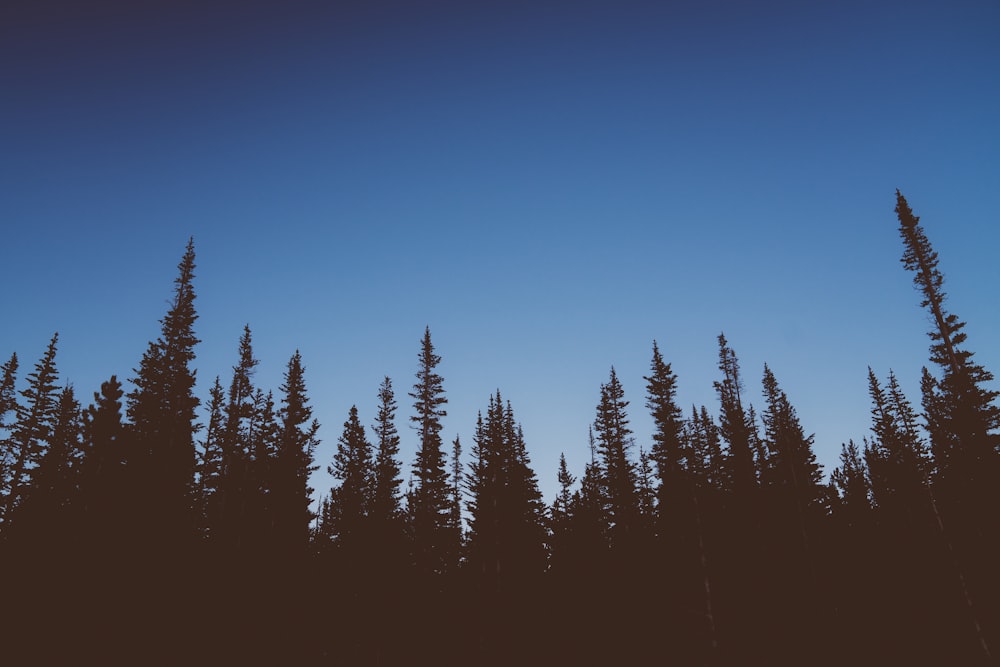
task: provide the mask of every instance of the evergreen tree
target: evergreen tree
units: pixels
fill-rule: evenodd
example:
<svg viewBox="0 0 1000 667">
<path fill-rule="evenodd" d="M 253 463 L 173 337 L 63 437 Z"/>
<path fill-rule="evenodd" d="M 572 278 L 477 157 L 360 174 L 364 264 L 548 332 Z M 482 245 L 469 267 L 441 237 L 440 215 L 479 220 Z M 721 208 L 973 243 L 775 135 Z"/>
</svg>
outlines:
<svg viewBox="0 0 1000 667">
<path fill-rule="evenodd" d="M 279 413 L 280 427 L 276 437 L 277 449 L 274 459 L 272 498 L 277 543 L 288 549 L 301 549 L 306 547 L 312 515 L 309 507 L 313 490 L 309 485 L 309 475 L 318 468 L 313 464 L 315 447 L 319 444 L 317 433 L 320 425 L 312 416 L 312 411 L 307 394 L 301 357 L 297 349 L 290 359 L 280 389 L 282 393 L 281 406 Z"/>
<path fill-rule="evenodd" d="M 85 452 L 80 483 L 85 525 L 92 546 L 105 553 L 113 553 L 119 550 L 121 545 L 135 530 L 134 526 L 141 520 L 141 515 L 134 506 L 129 471 L 129 450 L 126 427 L 123 423 L 122 407 L 123 389 L 116 376 L 112 375 L 108 380 L 102 383 L 100 392 L 94 392 L 94 403 L 87 407 L 83 415 L 83 435 Z"/>
<path fill-rule="evenodd" d="M 17 406 L 15 386 L 18 367 L 18 361 L 16 353 L 13 353 L 8 361 L 3 364 L 0 368 L 2 375 L 0 378 L 0 430 L 7 430 L 11 427 L 6 420 L 8 414 L 15 411 Z"/>
<path fill-rule="evenodd" d="M 442 406 L 447 403 L 443 387 L 443 378 L 434 371 L 442 358 L 434 352 L 429 329 L 426 327 L 418 359 L 417 381 L 409 395 L 414 401 L 415 414 L 410 418 L 418 432 L 420 440 L 414 466 L 415 486 L 408 505 L 414 542 L 415 558 L 418 569 L 423 573 L 444 572 L 449 538 L 448 526 L 450 519 L 448 478 L 440 433 L 442 429 L 441 418 L 447 414 Z"/>
<path fill-rule="evenodd" d="M 222 473 L 218 490 L 208 499 L 209 517 L 218 516 L 218 525 L 210 528 L 228 548 L 242 549 L 245 545 L 251 521 L 249 513 L 254 501 L 252 497 L 256 492 L 252 469 L 253 444 L 255 420 L 259 415 L 260 397 L 251 380 L 259 361 L 254 357 L 250 327 L 245 326 L 239 342 L 239 362 L 234 367 L 226 404 L 223 413 L 225 419 L 220 446 L 222 457 Z"/>
<path fill-rule="evenodd" d="M 594 425 L 597 449 L 601 457 L 603 478 L 612 547 L 632 550 L 634 537 L 639 521 L 636 468 L 628 453 L 633 443 L 626 410 L 628 403 L 624 398 L 624 393 L 615 371 L 612 367 L 609 382 L 601 385 L 601 396 Z"/>
<path fill-rule="evenodd" d="M 975 516 L 974 521 L 996 523 L 990 519 L 999 511 L 1000 460 L 1000 408 L 995 401 L 1000 392 L 987 388 L 986 384 L 993 380 L 993 374 L 972 360 L 973 353 L 962 347 L 966 341 L 965 324 L 945 308 L 946 295 L 943 289 L 943 275 L 938 268 L 938 257 L 904 197 L 897 191 L 896 211 L 900 225 L 899 231 L 905 247 L 901 262 L 905 268 L 914 273 L 913 282 L 922 295 L 921 305 L 930 311 L 935 326 L 928 334 L 931 339 L 930 360 L 941 368 L 941 378 L 935 378 L 925 371 L 924 383 L 924 406 L 936 467 L 938 482 L 957 515 Z"/>
<path fill-rule="evenodd" d="M 468 542 L 470 568 L 478 575 L 480 586 L 486 592 L 500 592 L 525 589 L 543 572 L 545 565 L 544 538 L 544 508 L 534 472 L 530 468 L 521 428 L 516 422 L 510 403 L 505 406 L 499 391 L 489 401 L 485 419 L 478 419 L 473 454 L 475 462 L 470 468 L 469 495 L 470 528 Z"/>
<path fill-rule="evenodd" d="M 821 469 L 812 450 L 813 436 L 806 436 L 800 424 L 796 413 L 785 393 L 779 386 L 773 372 L 765 365 L 763 383 L 766 409 L 762 417 L 765 428 L 765 439 L 768 451 L 767 468 L 763 482 L 778 493 L 771 495 L 780 496 L 800 516 L 797 521 L 805 543 L 804 513 L 815 507 L 823 497 Z"/>
<path fill-rule="evenodd" d="M 855 525 L 865 520 L 872 509 L 870 498 L 871 494 L 866 463 L 858 447 L 853 441 L 842 445 L 840 457 L 840 464 L 831 474 L 831 481 L 836 491 L 838 499 L 838 509 L 845 517 L 849 525 Z"/>
<path fill-rule="evenodd" d="M 1000 644 L 1000 625 L 994 621 L 985 628 L 981 619 L 1000 619 L 1000 577 L 995 566 L 1000 556 L 1000 523 L 995 519 L 1000 513 L 1000 408 L 996 401 L 1000 393 L 986 386 L 993 380 L 993 374 L 972 360 L 973 353 L 964 348 L 967 338 L 965 324 L 946 308 L 943 275 L 938 268 L 938 257 L 904 197 L 897 191 L 896 211 L 904 250 L 901 260 L 905 269 L 912 271 L 914 284 L 922 295 L 921 306 L 928 309 L 932 319 L 930 360 L 941 369 L 937 378 L 925 368 L 921 380 L 924 414 L 934 460 L 932 507 L 947 539 L 968 616 L 976 634 L 979 656 L 991 656 L 990 644 Z"/>
<path fill-rule="evenodd" d="M 142 506 L 148 535 L 169 544 L 192 535 L 195 527 L 194 497 L 196 410 L 200 401 L 194 394 L 196 372 L 191 366 L 195 356 L 194 347 L 199 341 L 193 329 L 197 316 L 194 306 L 195 296 L 193 285 L 195 262 L 193 239 L 189 240 L 178 269 L 173 299 L 166 315 L 161 321 L 161 334 L 157 340 L 150 342 L 132 381 L 135 388 L 128 396 L 127 412 L 132 426 L 133 451 L 131 465 L 137 496 L 133 501 Z"/>
<path fill-rule="evenodd" d="M 0 437 L 0 481 L 0 508 L 6 506 L 9 490 L 8 484 L 10 472 L 15 452 L 10 435 L 13 424 L 8 421 L 8 415 L 14 413 L 16 424 L 16 411 L 18 407 L 16 393 L 16 376 L 18 368 L 18 360 L 15 352 L 1 368 L 3 374 L 0 380 Z"/>
<path fill-rule="evenodd" d="M 398 458 L 400 440 L 395 423 L 395 414 L 397 407 L 390 378 L 386 376 L 381 383 L 378 393 L 379 405 L 375 424 L 372 429 L 376 442 L 374 489 L 372 509 L 372 517 L 379 521 L 388 522 L 399 519 L 401 511 L 400 488 L 402 483 L 401 468 Z"/>
<path fill-rule="evenodd" d="M 567 562 L 571 562 L 573 554 L 573 536 L 572 532 L 574 495 L 571 489 L 576 482 L 576 478 L 570 473 L 564 453 L 561 453 L 557 476 L 559 490 L 550 510 L 549 533 L 550 566 L 553 571 L 561 574 L 565 571 Z"/>
<path fill-rule="evenodd" d="M 226 403 L 225 392 L 221 384 L 220 379 L 217 375 L 210 391 L 209 418 L 199 456 L 198 467 L 198 494 L 201 523 L 200 527 L 206 537 L 214 537 L 213 529 L 217 531 L 221 518 L 219 514 L 225 464 L 224 447 L 226 421 L 224 411 Z"/>
<path fill-rule="evenodd" d="M 744 410 L 741 396 L 743 388 L 738 360 L 735 353 L 728 343 L 724 335 L 720 334 L 718 338 L 719 346 L 719 369 L 723 374 L 723 379 L 714 383 L 721 404 L 720 433 L 728 445 L 729 476 L 733 492 L 741 503 L 748 504 L 757 486 L 757 481 L 754 463 L 754 438 L 756 431 L 754 419 Z"/>
<path fill-rule="evenodd" d="M 56 382 L 57 376 L 55 361 L 58 337 L 56 332 L 50 341 L 45 353 L 28 376 L 28 387 L 20 392 L 25 402 L 16 405 L 16 420 L 12 426 L 4 457 L 5 464 L 0 511 L 0 527 L 5 533 L 9 531 L 14 511 L 25 497 L 32 484 L 32 476 L 46 449 L 59 408 Z"/>
<path fill-rule="evenodd" d="M 61 544 L 72 544 L 71 533 L 75 532 L 79 523 L 79 503 L 78 484 L 79 470 L 83 455 L 81 440 L 81 417 L 80 406 L 70 385 L 59 392 L 50 435 L 46 446 L 36 468 L 32 470 L 31 483 L 14 515 L 13 521 L 21 537 L 31 540 L 36 547 L 47 551 Z"/>
<path fill-rule="evenodd" d="M 373 483 L 371 446 L 366 437 L 364 427 L 359 420 L 356 406 L 352 406 L 338 442 L 332 465 L 328 467 L 328 473 L 341 483 L 331 491 L 331 498 L 336 539 L 341 547 L 355 554 L 368 535 L 367 522 L 372 501 Z"/>
<path fill-rule="evenodd" d="M 683 420 L 682 413 L 676 402 L 676 378 L 669 364 L 664 361 L 654 340 L 650 376 L 644 377 L 647 382 L 647 402 L 654 424 L 652 458 L 656 463 L 658 481 L 657 498 L 660 518 L 665 521 L 681 502 L 687 491 L 683 468 L 685 464 L 682 437 Z M 671 539 L 669 527 L 661 526 L 661 531 L 666 539 Z"/>
</svg>

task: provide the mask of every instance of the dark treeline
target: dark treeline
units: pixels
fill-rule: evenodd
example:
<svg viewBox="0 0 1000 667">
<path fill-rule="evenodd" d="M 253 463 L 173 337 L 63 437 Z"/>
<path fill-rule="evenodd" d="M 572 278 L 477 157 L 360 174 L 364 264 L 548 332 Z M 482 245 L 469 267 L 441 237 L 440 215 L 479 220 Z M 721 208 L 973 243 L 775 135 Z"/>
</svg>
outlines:
<svg viewBox="0 0 1000 667">
<path fill-rule="evenodd" d="M 868 370 L 872 431 L 858 443 L 844 443 L 839 466 L 825 479 L 796 409 L 767 365 L 758 391 L 751 390 L 728 339 L 718 336 L 717 405 L 683 407 L 677 403 L 678 378 L 655 341 L 642 399 L 656 426 L 650 443 L 637 443 L 629 426 L 630 401 L 613 368 L 598 392 L 585 469 L 548 471 L 560 485 L 551 506 L 544 502 L 513 405 L 499 391 L 485 398 L 473 432 L 446 444 L 441 436 L 448 396 L 429 329 L 424 333 L 404 415 L 391 378 L 359 398 L 377 407 L 374 424 L 362 424 L 355 406 L 347 414 L 331 461 L 315 461 L 320 428 L 312 414 L 303 359 L 294 352 L 276 392 L 254 384 L 255 357 L 250 327 L 240 336 L 231 377 L 215 377 L 204 403 L 195 394 L 195 253 L 189 241 L 161 329 L 126 383 L 111 375 L 88 400 L 57 379 L 57 335 L 22 381 L 16 354 L 0 367 L 0 551 L 3 580 L 0 657 L 7 664 L 118 663 L 141 664 L 666 664 L 689 665 L 990 664 L 1000 651 L 1000 534 L 1000 412 L 989 374 L 965 347 L 964 323 L 946 309 L 938 258 L 904 198 L 896 193 L 904 259 L 931 319 L 930 367 L 924 367 L 919 408 L 904 395 L 891 369 Z M 399 428 L 408 422 L 420 439 L 410 475 L 400 457 Z M 330 475 L 330 489 L 310 489 L 310 476 L 323 464 Z"/>
</svg>

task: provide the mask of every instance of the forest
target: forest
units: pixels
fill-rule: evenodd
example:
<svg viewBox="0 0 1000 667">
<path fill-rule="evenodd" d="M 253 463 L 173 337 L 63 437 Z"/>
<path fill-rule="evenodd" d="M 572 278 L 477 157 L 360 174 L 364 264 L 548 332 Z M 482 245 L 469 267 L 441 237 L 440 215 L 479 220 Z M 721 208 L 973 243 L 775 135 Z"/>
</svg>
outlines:
<svg viewBox="0 0 1000 667">
<path fill-rule="evenodd" d="M 813 441 L 775 375 L 766 366 L 760 388 L 743 376 L 737 354 L 724 335 L 718 336 L 717 404 L 684 411 L 677 403 L 677 377 L 654 341 L 641 404 L 656 424 L 651 442 L 637 442 L 629 425 L 630 401 L 613 369 L 599 391 L 585 469 L 534 470 L 514 406 L 498 391 L 484 402 L 473 432 L 445 443 L 441 433 L 448 401 L 429 327 L 416 350 L 415 381 L 401 388 L 389 377 L 360 403 L 377 406 L 375 424 L 363 424 L 353 406 L 338 432 L 331 462 L 314 457 L 320 434 L 309 395 L 305 360 L 295 352 L 276 390 L 255 385 L 252 331 L 244 329 L 231 378 L 215 378 L 204 398 L 196 395 L 195 241 L 188 241 L 160 329 L 127 380 L 111 375 L 90 398 L 59 382 L 57 333 L 27 373 L 15 352 L 0 373 L 0 655 L 6 664 L 689 665 L 993 664 L 1000 652 L 1000 412 L 992 376 L 966 347 L 965 322 L 948 310 L 938 255 L 903 195 L 896 192 L 903 265 L 928 316 L 930 345 L 917 402 L 905 395 L 893 372 L 868 371 L 871 433 L 843 445 L 838 466 L 825 478 L 813 452 Z M 400 461 L 400 428 L 419 434 L 415 461 Z M 558 493 L 548 504 L 539 490 L 539 475 L 558 478 Z M 764 396 L 759 415 L 747 397 Z"/>
</svg>

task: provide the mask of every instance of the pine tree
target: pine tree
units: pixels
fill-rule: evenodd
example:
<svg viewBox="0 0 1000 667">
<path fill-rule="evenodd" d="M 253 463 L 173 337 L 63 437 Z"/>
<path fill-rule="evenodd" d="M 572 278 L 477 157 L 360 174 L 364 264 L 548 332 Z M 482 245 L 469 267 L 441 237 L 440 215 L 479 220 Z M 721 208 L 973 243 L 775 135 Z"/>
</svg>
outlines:
<svg viewBox="0 0 1000 667">
<path fill-rule="evenodd" d="M 227 548 L 244 549 L 251 520 L 249 514 L 256 491 L 252 471 L 254 419 L 257 415 L 259 398 L 252 380 L 258 360 L 254 357 L 250 327 L 245 325 L 239 343 L 239 362 L 233 369 L 233 375 L 223 413 L 225 418 L 220 447 L 222 455 L 222 473 L 218 490 L 209 501 L 209 517 L 218 516 L 218 525 L 210 528 Z"/>
<path fill-rule="evenodd" d="M 9 530 L 14 511 L 24 498 L 31 486 L 33 473 L 45 452 L 58 411 L 56 356 L 58 336 L 56 332 L 50 341 L 45 353 L 28 376 L 28 387 L 20 392 L 24 402 L 16 406 L 16 420 L 12 426 L 4 457 L 5 464 L 2 491 L 3 502 L 0 506 L 0 527 L 5 533 Z"/>
<path fill-rule="evenodd" d="M 290 359 L 280 389 L 282 393 L 281 406 L 279 413 L 280 427 L 276 437 L 277 445 L 274 461 L 272 496 L 276 538 L 285 549 L 300 550 L 307 545 L 312 514 L 309 507 L 313 490 L 309 485 L 309 475 L 318 468 L 313 464 L 315 447 L 319 444 L 317 433 L 320 425 L 312 416 L 312 411 L 307 394 L 301 357 L 297 349 Z"/>
<path fill-rule="evenodd" d="M 723 379 L 714 383 L 721 404 L 720 427 L 721 435 L 728 445 L 728 456 L 730 471 L 728 476 L 732 483 L 732 490 L 740 503 L 749 503 L 757 486 L 757 480 L 754 463 L 754 436 L 756 432 L 753 419 L 744 409 L 741 396 L 743 388 L 738 360 L 735 353 L 728 343 L 724 335 L 720 334 L 718 338 L 719 346 L 719 369 L 723 374 Z"/>
<path fill-rule="evenodd" d="M 550 510 L 549 530 L 550 534 L 549 540 L 551 569 L 561 574 L 565 571 L 567 562 L 571 562 L 574 548 L 572 531 L 574 494 L 571 490 L 577 479 L 570 473 L 564 453 L 561 453 L 557 475 L 559 490 Z"/>
<path fill-rule="evenodd" d="M 821 469 L 812 450 L 813 436 L 806 436 L 796 414 L 785 393 L 779 386 L 773 373 L 765 364 L 763 382 L 766 409 L 762 417 L 765 428 L 765 439 L 768 450 L 768 460 L 764 483 L 778 492 L 774 495 L 783 498 L 799 517 L 797 521 L 805 543 L 805 513 L 816 506 L 823 496 Z"/>
<path fill-rule="evenodd" d="M 397 407 L 390 377 L 386 376 L 379 387 L 378 395 L 379 403 L 375 425 L 371 428 L 375 438 L 375 488 L 373 496 L 372 516 L 383 523 L 399 519 L 401 513 L 400 488 L 402 484 L 400 464 L 398 460 L 400 440 L 395 423 L 395 414 Z"/>
<path fill-rule="evenodd" d="M 331 492 L 336 540 L 343 549 L 350 550 L 353 556 L 368 536 L 368 518 L 372 501 L 373 483 L 371 446 L 366 437 L 364 427 L 359 420 L 356 406 L 352 406 L 338 442 L 332 465 L 328 467 L 328 473 L 341 483 Z"/>
<path fill-rule="evenodd" d="M 601 456 L 603 479 L 612 545 L 616 549 L 632 550 L 635 531 L 639 522 L 636 471 L 635 464 L 628 455 L 633 442 L 626 410 L 628 403 L 624 398 L 624 391 L 612 366 L 609 382 L 601 385 L 601 396 L 594 425 L 597 449 Z"/>
<path fill-rule="evenodd" d="M 470 525 L 468 540 L 468 556 L 471 568 L 479 577 L 480 584 L 484 591 L 496 592 L 519 589 L 535 579 L 544 570 L 544 509 L 536 478 L 527 456 L 522 430 L 516 422 L 510 403 L 505 406 L 499 391 L 490 398 L 485 419 L 478 419 L 468 485 Z"/>
<path fill-rule="evenodd" d="M 79 470 L 83 455 L 81 440 L 81 411 L 72 386 L 67 386 L 58 393 L 56 408 L 48 441 L 37 467 L 31 471 L 31 483 L 15 513 L 12 521 L 21 537 L 31 540 L 37 548 L 47 551 L 61 545 L 72 545 L 71 533 L 75 532 L 79 523 Z"/>
<path fill-rule="evenodd" d="M 647 398 L 646 407 L 650 410 L 654 424 L 652 458 L 656 463 L 658 481 L 657 498 L 660 518 L 664 519 L 673 511 L 687 491 L 684 476 L 684 454 L 682 440 L 683 419 L 681 410 L 676 403 L 676 378 L 669 364 L 664 361 L 654 340 L 650 376 L 644 377 L 647 382 Z M 667 528 L 661 526 L 666 538 L 670 539 Z"/>
<path fill-rule="evenodd" d="M 443 378 L 434 371 L 442 358 L 434 352 L 429 329 L 426 327 L 418 360 L 417 381 L 409 395 L 414 401 L 415 414 L 410 418 L 418 432 L 420 440 L 413 472 L 416 482 L 411 500 L 408 504 L 414 541 L 415 559 L 418 569 L 423 573 L 443 572 L 449 538 L 447 527 L 450 519 L 448 478 L 440 433 L 442 429 L 441 418 L 448 415 L 442 406 L 447 403 L 443 387 Z"/>
<path fill-rule="evenodd" d="M 10 426 L 6 420 L 8 414 L 15 411 L 17 405 L 15 388 L 18 365 L 17 353 L 13 353 L 8 361 L 3 364 L 0 368 L 2 375 L 0 379 L 0 430 L 7 430 Z"/>
<path fill-rule="evenodd" d="M 80 481 L 83 510 L 85 514 L 85 526 L 91 546 L 104 553 L 115 553 L 141 519 L 133 503 L 129 466 L 130 454 L 126 428 L 123 422 L 122 407 L 123 389 L 116 376 L 112 375 L 108 380 L 102 383 L 100 392 L 94 392 L 94 401 L 85 411 L 83 417 L 83 434 L 85 453 Z"/>
<path fill-rule="evenodd" d="M 897 190 L 896 212 L 900 223 L 899 232 L 904 244 L 902 262 L 905 268 L 914 273 L 913 283 L 922 294 L 921 306 L 930 310 L 934 327 L 928 334 L 931 339 L 930 360 L 941 368 L 941 378 L 934 378 L 926 371 L 924 381 L 924 405 L 936 467 L 937 481 L 956 514 L 976 516 L 978 520 L 986 522 L 1000 510 L 998 488 L 1000 481 L 1000 407 L 995 402 L 1000 393 L 984 386 L 993 380 L 993 374 L 972 360 L 973 353 L 962 348 L 966 341 L 965 324 L 945 308 L 944 276 L 938 268 L 938 257 L 905 199 Z"/>
<path fill-rule="evenodd" d="M 16 423 L 17 398 L 16 391 L 16 376 L 18 368 L 18 360 L 15 352 L 1 368 L 3 374 L 0 380 L 0 436 L 0 490 L 0 509 L 6 505 L 9 491 L 8 484 L 10 469 L 14 461 L 14 451 L 11 436 L 12 423 L 8 421 L 8 415 L 14 413 Z"/>
<path fill-rule="evenodd" d="M 849 525 L 856 525 L 866 520 L 871 511 L 871 494 L 867 466 L 857 445 L 851 440 L 846 444 L 842 444 L 840 459 L 840 464 L 831 474 L 831 483 L 835 487 L 838 498 L 838 511 L 843 514 Z"/>
<path fill-rule="evenodd" d="M 133 500 L 143 508 L 148 537 L 169 544 L 193 535 L 195 527 L 194 497 L 196 410 L 200 402 L 194 393 L 196 371 L 190 366 L 195 357 L 194 348 L 199 341 L 193 329 L 197 316 L 194 306 L 195 296 L 193 285 L 195 262 L 193 239 L 189 240 L 178 269 L 173 299 L 166 315 L 161 321 L 161 334 L 157 340 L 150 342 L 132 381 L 135 388 L 128 396 L 127 414 L 131 421 L 133 455 L 131 465 L 135 491 L 140 495 Z"/>
<path fill-rule="evenodd" d="M 217 375 L 210 390 L 209 417 L 198 460 L 198 500 L 201 524 L 200 529 L 206 537 L 214 538 L 213 531 L 217 531 L 221 520 L 219 503 L 223 486 L 224 462 L 225 392 Z"/>
</svg>

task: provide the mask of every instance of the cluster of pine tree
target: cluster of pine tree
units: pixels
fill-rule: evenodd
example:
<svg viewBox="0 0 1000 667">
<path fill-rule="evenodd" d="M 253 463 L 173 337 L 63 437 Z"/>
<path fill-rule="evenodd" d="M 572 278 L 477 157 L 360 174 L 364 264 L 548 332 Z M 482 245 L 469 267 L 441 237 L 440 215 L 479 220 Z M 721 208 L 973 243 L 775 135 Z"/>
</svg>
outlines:
<svg viewBox="0 0 1000 667">
<path fill-rule="evenodd" d="M 327 470 L 333 481 L 313 514 L 310 481 L 318 438 L 299 352 L 290 357 L 278 395 L 254 385 L 255 360 L 249 326 L 243 331 L 228 391 L 216 376 L 200 424 L 195 386 L 194 247 L 190 241 L 179 266 L 172 303 L 129 385 L 111 376 L 84 408 L 69 384 L 59 389 L 55 337 L 18 392 L 16 354 L 0 368 L 0 554 L 4 585 L 1 652 L 40 663 L 75 661 L 238 664 L 679 664 L 683 665 L 988 664 L 999 649 L 1000 602 L 1000 412 L 989 374 L 964 347 L 964 323 L 946 310 L 938 259 L 903 196 L 896 192 L 904 261 L 932 317 L 930 360 L 938 372 L 923 369 L 921 414 L 903 394 L 892 370 L 883 383 L 871 369 L 872 436 L 843 445 L 840 464 L 826 481 L 794 408 L 769 367 L 763 368 L 761 413 L 751 406 L 736 354 L 720 334 L 717 413 L 702 405 L 686 413 L 677 403 L 678 379 L 654 341 L 644 401 L 655 425 L 652 441 L 636 450 L 624 389 L 613 368 L 601 387 L 589 438 L 590 460 L 577 480 L 561 457 L 555 501 L 545 505 L 513 407 L 497 390 L 477 418 L 468 462 L 457 437 L 447 453 L 441 434 L 447 400 L 429 328 L 421 341 L 410 421 L 420 440 L 410 483 L 404 490 L 395 392 L 389 376 L 378 386 L 376 422 L 367 428 L 351 407 Z"/>
</svg>

